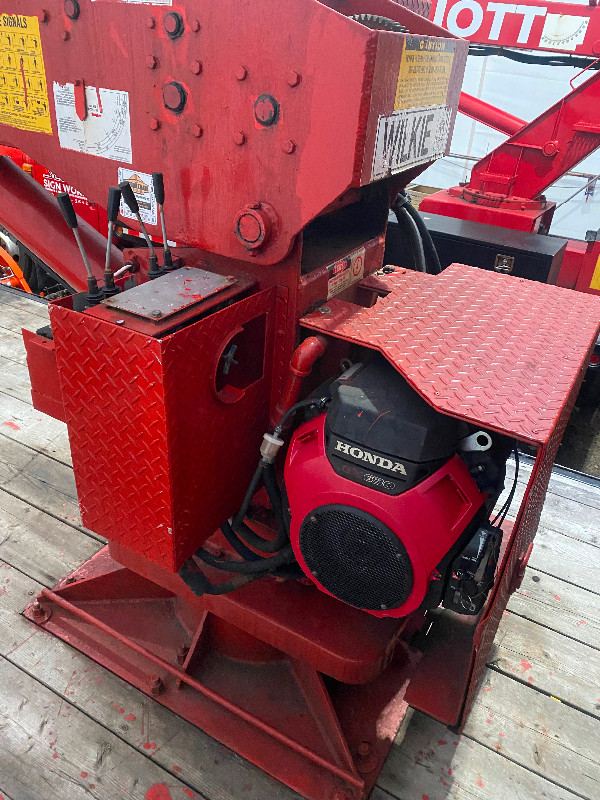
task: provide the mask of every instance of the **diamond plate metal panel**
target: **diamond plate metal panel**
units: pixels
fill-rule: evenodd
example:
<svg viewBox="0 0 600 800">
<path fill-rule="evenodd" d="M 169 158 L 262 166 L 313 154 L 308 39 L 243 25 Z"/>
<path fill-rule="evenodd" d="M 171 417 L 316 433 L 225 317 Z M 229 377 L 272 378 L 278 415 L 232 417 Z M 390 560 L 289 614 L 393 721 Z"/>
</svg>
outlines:
<svg viewBox="0 0 600 800">
<path fill-rule="evenodd" d="M 265 352 L 273 351 L 274 292 L 269 290 L 239 301 L 160 340 L 58 305 L 51 307 L 51 319 L 83 525 L 170 570 L 177 570 L 212 532 L 237 510 L 256 464 L 262 433 L 267 429 L 271 378 L 271 363 L 265 358 L 263 373 L 235 403 L 224 403 L 216 397 L 214 378 L 223 346 L 247 322 L 264 314 L 266 322 Z"/>
<path fill-rule="evenodd" d="M 328 302 L 330 313 L 311 312 L 300 323 L 306 328 L 379 350 L 429 403 L 441 411 L 534 444 L 541 444 L 549 440 L 597 334 L 600 319 L 600 303 L 597 298 L 560 288 L 453 263 L 438 276 L 401 270 L 379 279 L 368 278 L 363 284 L 388 292 L 370 309 L 334 299 Z"/>
</svg>

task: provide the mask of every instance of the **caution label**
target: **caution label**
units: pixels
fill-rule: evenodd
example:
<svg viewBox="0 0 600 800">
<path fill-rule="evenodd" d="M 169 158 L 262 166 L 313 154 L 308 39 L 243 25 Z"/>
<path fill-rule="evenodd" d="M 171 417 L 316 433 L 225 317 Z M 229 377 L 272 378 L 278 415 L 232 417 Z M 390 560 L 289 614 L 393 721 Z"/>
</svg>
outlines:
<svg viewBox="0 0 600 800">
<path fill-rule="evenodd" d="M 331 298 L 358 281 L 362 279 L 364 272 L 365 247 L 363 247 L 333 264 L 329 265 L 328 270 L 329 275 L 327 300 Z"/>
<path fill-rule="evenodd" d="M 400 110 L 442 105 L 446 104 L 454 57 L 455 41 L 447 39 L 431 39 L 416 37 L 409 37 L 405 41 L 398 78 L 394 110 Z"/>
<path fill-rule="evenodd" d="M 145 224 L 157 225 L 157 205 L 153 187 L 152 175 L 126 168 L 119 167 L 118 172 L 118 182 L 126 181 L 129 183 L 138 202 L 140 216 Z M 120 210 L 120 215 L 127 218 L 136 219 L 135 215 L 121 199 Z"/>
<path fill-rule="evenodd" d="M 0 123 L 23 130 L 52 134 L 52 128 L 38 18 L 34 16 L 25 16 L 17 14 L 0 14 Z"/>
</svg>

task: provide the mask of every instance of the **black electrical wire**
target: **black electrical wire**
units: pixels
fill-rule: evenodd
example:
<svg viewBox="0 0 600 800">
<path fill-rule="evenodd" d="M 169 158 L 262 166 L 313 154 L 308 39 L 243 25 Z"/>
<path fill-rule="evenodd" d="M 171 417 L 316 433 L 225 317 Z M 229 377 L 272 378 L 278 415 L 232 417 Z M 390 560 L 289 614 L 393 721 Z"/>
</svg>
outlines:
<svg viewBox="0 0 600 800">
<path fill-rule="evenodd" d="M 420 234 L 424 249 L 428 250 L 428 256 L 426 263 L 427 271 L 433 274 L 440 274 L 442 270 L 441 263 L 434 243 L 430 233 L 420 213 L 412 204 L 409 198 L 405 196 L 407 203 L 403 206 L 413 219 L 417 227 Z"/>
<path fill-rule="evenodd" d="M 262 560 L 263 557 L 255 553 L 244 544 L 228 522 L 221 527 L 221 531 L 226 540 L 241 557 L 248 561 L 255 561 Z"/>
<path fill-rule="evenodd" d="M 261 574 L 251 575 L 238 575 L 228 581 L 214 585 L 201 571 L 190 570 L 189 561 L 183 565 L 179 571 L 179 575 L 196 596 L 200 597 L 205 594 L 214 595 L 219 595 L 228 593 L 262 576 Z"/>
<path fill-rule="evenodd" d="M 408 201 L 404 196 L 399 195 L 392 205 L 391 209 L 395 215 L 399 225 L 405 229 L 408 235 L 413 255 L 413 259 L 416 270 L 422 272 L 427 272 L 427 267 L 424 250 L 423 241 L 417 225 L 414 219 L 407 209 Z"/>
<path fill-rule="evenodd" d="M 309 398 L 299 402 L 289 408 L 283 415 L 280 421 L 274 430 L 273 435 L 277 437 L 280 437 L 287 421 L 291 417 L 299 410 L 304 408 L 315 407 L 321 411 L 331 399 L 330 395 L 325 397 L 315 398 Z"/>
<path fill-rule="evenodd" d="M 274 572 L 278 567 L 289 564 L 294 558 L 294 554 L 291 545 L 287 545 L 276 554 L 269 558 L 258 561 L 244 562 L 232 560 L 223 560 L 216 557 L 203 548 L 200 548 L 195 554 L 195 556 L 210 566 L 222 570 L 247 575 L 261 573 L 262 575 Z"/>
<path fill-rule="evenodd" d="M 494 519 L 492 520 L 491 525 L 494 526 L 497 524 L 501 527 L 505 520 L 516 491 L 519 472 L 519 458 L 517 444 L 515 443 L 513 450 L 515 461 L 515 473 L 512 486 L 508 496 Z"/>
</svg>

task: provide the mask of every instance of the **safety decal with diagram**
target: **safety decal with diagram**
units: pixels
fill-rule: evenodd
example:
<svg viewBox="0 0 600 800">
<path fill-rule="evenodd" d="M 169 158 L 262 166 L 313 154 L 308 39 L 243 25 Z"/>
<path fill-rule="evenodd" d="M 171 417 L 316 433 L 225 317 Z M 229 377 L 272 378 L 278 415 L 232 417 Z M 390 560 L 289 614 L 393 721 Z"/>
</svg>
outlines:
<svg viewBox="0 0 600 800">
<path fill-rule="evenodd" d="M 52 128 L 43 55 L 40 37 L 38 17 L 1 13 L 0 18 L 0 123 L 26 131 L 38 132 L 52 134 Z"/>
</svg>

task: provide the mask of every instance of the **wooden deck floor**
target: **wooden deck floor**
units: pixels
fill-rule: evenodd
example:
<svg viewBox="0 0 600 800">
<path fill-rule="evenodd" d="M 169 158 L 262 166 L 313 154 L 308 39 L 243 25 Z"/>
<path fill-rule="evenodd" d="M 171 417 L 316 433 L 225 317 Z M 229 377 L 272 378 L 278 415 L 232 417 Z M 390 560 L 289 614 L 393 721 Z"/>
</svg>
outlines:
<svg viewBox="0 0 600 800">
<path fill-rule="evenodd" d="M 32 409 L 20 327 L 39 328 L 48 319 L 44 305 L 0 289 L 0 800 L 122 800 L 175 800 L 202 796 L 210 800 L 292 800 L 296 795 L 161 706 L 54 637 L 33 628 L 20 612 L 42 586 L 50 587 L 101 547 L 100 540 L 81 527 L 65 426 Z M 403 738 L 395 744 L 371 800 L 542 800 L 600 800 L 600 491 L 568 477 L 553 476 L 533 554 L 520 592 L 514 595 L 502 622 L 481 690 L 463 735 L 457 738 L 441 725 L 418 713 L 413 714 Z"/>
</svg>

